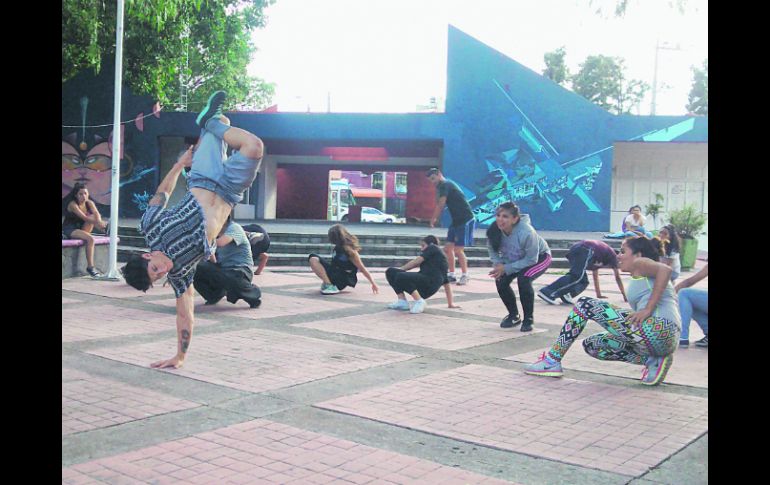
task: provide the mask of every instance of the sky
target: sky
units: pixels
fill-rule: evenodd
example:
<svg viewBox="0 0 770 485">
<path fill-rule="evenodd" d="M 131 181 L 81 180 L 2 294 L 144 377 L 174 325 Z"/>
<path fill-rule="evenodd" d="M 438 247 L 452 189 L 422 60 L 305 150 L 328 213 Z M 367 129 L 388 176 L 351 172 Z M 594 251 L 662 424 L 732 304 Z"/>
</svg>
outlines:
<svg viewBox="0 0 770 485">
<path fill-rule="evenodd" d="M 266 9 L 267 25 L 252 35 L 256 48 L 248 73 L 275 84 L 274 104 L 282 111 L 343 112 L 397 113 L 418 111 L 432 96 L 444 101 L 446 96 L 447 35 L 450 24 L 538 73 L 545 69 L 543 55 L 562 46 L 566 48 L 566 62 L 571 74 L 578 73 L 579 65 L 590 55 L 616 56 L 625 59 L 627 78 L 642 80 L 653 86 L 656 50 L 658 55 L 656 115 L 686 115 L 687 97 L 692 85 L 692 66 L 701 67 L 708 54 L 708 5 L 706 0 L 686 0 L 684 13 L 671 6 L 672 0 L 630 0 L 626 15 L 619 19 L 612 15 L 614 0 L 563 0 L 277 0 Z M 650 115 L 652 95 L 649 91 L 637 114 Z M 595 14 L 596 7 L 604 7 L 606 14 Z"/>
</svg>

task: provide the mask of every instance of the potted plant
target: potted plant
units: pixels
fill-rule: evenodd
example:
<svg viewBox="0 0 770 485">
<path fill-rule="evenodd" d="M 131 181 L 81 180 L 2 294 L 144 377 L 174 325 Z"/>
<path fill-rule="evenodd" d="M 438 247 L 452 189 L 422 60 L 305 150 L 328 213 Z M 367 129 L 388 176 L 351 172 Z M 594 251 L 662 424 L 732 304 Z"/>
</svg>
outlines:
<svg viewBox="0 0 770 485">
<path fill-rule="evenodd" d="M 660 212 L 663 208 L 663 204 L 664 198 L 662 194 L 658 193 L 654 193 L 655 202 L 650 204 L 645 205 L 645 213 L 653 218 L 654 228 L 652 229 L 657 229 L 657 221 L 656 219 Z"/>
<path fill-rule="evenodd" d="M 674 226 L 682 240 L 682 245 L 680 253 L 680 258 L 682 270 L 689 270 L 694 266 L 697 255 L 698 243 L 697 236 L 704 234 L 703 229 L 706 222 L 706 216 L 699 211 L 692 205 L 688 205 L 681 209 L 670 211 L 668 219 L 670 224 Z"/>
</svg>

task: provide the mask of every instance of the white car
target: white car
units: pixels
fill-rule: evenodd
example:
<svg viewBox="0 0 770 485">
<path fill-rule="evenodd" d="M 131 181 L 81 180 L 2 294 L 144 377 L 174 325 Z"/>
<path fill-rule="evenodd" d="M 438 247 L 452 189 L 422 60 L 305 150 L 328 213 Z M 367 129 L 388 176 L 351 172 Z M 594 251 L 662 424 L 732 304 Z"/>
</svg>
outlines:
<svg viewBox="0 0 770 485">
<path fill-rule="evenodd" d="M 377 209 L 372 207 L 367 207 L 365 206 L 361 208 L 361 222 L 388 223 L 400 222 L 399 217 L 391 214 L 384 213 Z M 345 222 L 349 221 L 347 211 L 345 208 L 341 220 Z"/>
</svg>

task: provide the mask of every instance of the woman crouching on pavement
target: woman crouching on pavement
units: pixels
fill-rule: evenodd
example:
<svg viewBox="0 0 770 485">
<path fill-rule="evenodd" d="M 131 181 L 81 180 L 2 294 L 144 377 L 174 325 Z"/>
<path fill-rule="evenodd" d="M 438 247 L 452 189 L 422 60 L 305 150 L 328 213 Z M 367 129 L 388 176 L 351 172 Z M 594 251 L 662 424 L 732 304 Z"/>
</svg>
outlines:
<svg viewBox="0 0 770 485">
<path fill-rule="evenodd" d="M 663 381 L 671 365 L 681 330 L 681 323 L 676 294 L 670 282 L 671 267 L 657 261 L 661 255 L 661 248 L 644 235 L 627 239 L 623 243 L 618 258 L 620 270 L 631 273 L 632 278 L 627 288 L 627 297 L 633 311 L 617 307 L 603 300 L 581 297 L 568 317 L 557 340 L 548 351 L 543 353 L 538 361 L 525 367 L 525 374 L 558 377 L 563 376 L 561 360 L 591 319 L 608 331 L 590 336 L 583 341 L 583 347 L 588 354 L 600 360 L 622 361 L 645 366 L 641 379 L 643 385 L 658 385 Z"/>
</svg>

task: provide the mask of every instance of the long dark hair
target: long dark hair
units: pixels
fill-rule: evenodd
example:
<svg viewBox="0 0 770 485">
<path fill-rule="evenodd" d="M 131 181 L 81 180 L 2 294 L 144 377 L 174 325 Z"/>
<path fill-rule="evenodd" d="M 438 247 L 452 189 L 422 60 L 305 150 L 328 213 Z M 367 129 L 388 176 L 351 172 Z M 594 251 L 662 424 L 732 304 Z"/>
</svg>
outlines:
<svg viewBox="0 0 770 485">
<path fill-rule="evenodd" d="M 62 215 L 65 215 L 70 202 L 75 201 L 77 204 L 77 195 L 79 191 L 83 189 L 87 189 L 86 184 L 80 182 L 76 182 L 70 192 L 65 196 L 62 202 Z"/>
<path fill-rule="evenodd" d="M 357 237 L 349 232 L 342 224 L 334 224 L 328 231 L 328 235 L 330 242 L 336 246 L 342 246 L 352 250 L 359 251 L 361 248 Z"/>
<path fill-rule="evenodd" d="M 674 252 L 680 253 L 681 243 L 681 239 L 678 234 L 675 228 L 672 224 L 668 224 L 663 227 L 663 229 L 666 229 L 669 234 L 669 242 L 666 251 L 666 255 L 669 256 Z"/>
<path fill-rule="evenodd" d="M 641 254 L 642 257 L 645 257 L 657 262 L 660 257 L 664 255 L 665 246 L 660 239 L 651 240 L 645 236 L 628 237 L 624 242 L 631 250 L 631 254 Z"/>
<path fill-rule="evenodd" d="M 494 221 L 488 228 L 486 232 L 487 237 L 491 246 L 494 251 L 499 251 L 502 240 L 502 232 Z M 496 214 L 501 210 L 507 210 L 514 217 L 519 216 L 519 208 L 514 202 L 505 202 L 498 206 L 495 212 Z"/>
</svg>

